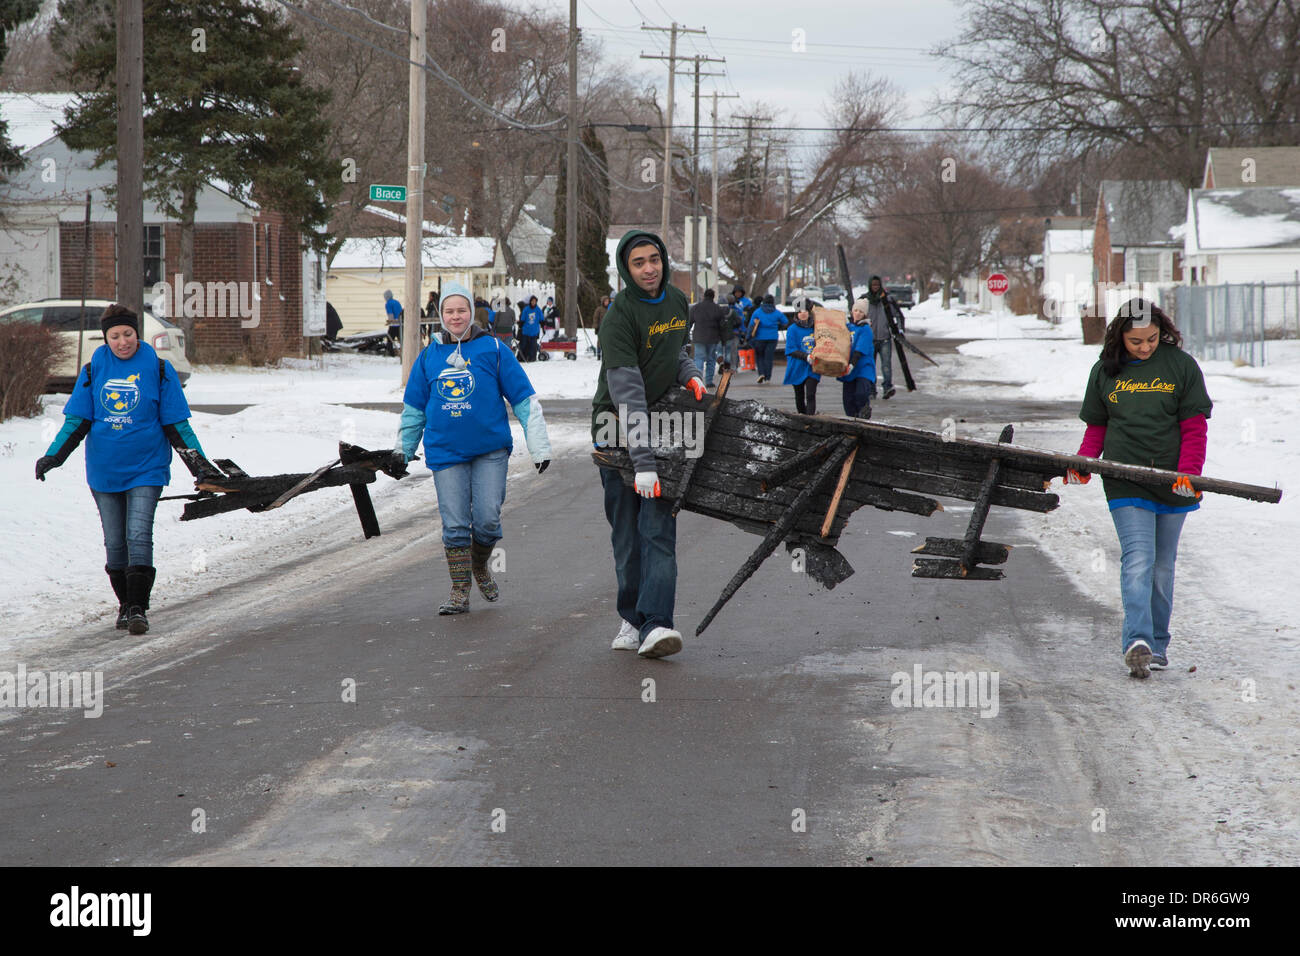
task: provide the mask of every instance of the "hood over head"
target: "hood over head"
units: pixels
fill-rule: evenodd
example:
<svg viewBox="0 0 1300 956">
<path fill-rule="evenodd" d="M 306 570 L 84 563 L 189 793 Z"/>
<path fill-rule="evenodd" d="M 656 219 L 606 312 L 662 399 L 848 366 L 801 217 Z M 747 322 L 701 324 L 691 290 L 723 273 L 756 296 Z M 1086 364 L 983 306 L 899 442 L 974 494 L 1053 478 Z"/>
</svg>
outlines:
<svg viewBox="0 0 1300 956">
<path fill-rule="evenodd" d="M 667 249 L 661 238 L 657 235 L 646 230 L 633 229 L 628 231 L 619 241 L 616 251 L 616 260 L 618 272 L 631 294 L 641 298 L 654 298 L 662 294 L 669 282 L 670 271 Z M 628 254 L 635 244 L 647 239 L 659 249 L 663 265 L 659 287 L 650 296 L 638 285 L 632 276 L 627 264 Z"/>
</svg>

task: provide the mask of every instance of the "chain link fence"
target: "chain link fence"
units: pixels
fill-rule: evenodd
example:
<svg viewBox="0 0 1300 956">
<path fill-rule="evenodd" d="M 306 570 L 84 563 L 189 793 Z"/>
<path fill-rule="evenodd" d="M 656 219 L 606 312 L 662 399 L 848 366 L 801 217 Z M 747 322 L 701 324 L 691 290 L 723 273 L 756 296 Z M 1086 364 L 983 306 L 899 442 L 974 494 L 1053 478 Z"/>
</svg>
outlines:
<svg viewBox="0 0 1300 956">
<path fill-rule="evenodd" d="M 1300 281 L 1283 283 L 1247 283 L 1206 286 L 1176 286 L 1159 290 L 1160 307 L 1173 318 L 1183 338 L 1183 347 L 1200 360 L 1242 361 L 1254 366 L 1267 364 L 1266 342 L 1271 339 L 1300 338 Z"/>
</svg>

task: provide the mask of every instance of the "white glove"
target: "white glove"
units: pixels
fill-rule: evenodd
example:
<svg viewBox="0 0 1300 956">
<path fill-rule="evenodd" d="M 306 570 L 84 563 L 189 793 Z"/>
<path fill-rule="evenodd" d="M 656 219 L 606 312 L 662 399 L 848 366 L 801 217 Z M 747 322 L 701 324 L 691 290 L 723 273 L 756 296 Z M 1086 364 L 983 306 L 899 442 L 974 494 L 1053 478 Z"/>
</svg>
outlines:
<svg viewBox="0 0 1300 956">
<path fill-rule="evenodd" d="M 657 472 L 652 470 L 647 472 L 635 472 L 635 488 L 638 494 L 645 498 L 655 498 L 660 496 L 661 492 Z"/>
</svg>

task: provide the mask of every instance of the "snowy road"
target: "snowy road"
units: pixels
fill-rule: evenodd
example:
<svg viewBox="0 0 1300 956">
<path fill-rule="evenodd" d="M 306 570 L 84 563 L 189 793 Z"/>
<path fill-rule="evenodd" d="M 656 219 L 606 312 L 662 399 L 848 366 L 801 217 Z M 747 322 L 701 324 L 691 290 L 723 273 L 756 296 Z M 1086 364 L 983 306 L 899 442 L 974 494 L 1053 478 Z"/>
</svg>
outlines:
<svg viewBox="0 0 1300 956">
<path fill-rule="evenodd" d="M 1223 595 L 1210 578 L 1204 534 L 1186 534 L 1173 668 L 1139 683 L 1119 663 L 1114 569 L 1087 576 L 1108 531 L 1095 525 L 1097 502 L 1079 496 L 1045 517 L 994 510 L 984 537 L 1015 545 L 1003 583 L 961 583 L 911 579 L 909 550 L 924 534 L 959 535 L 968 514 L 958 502 L 929 519 L 859 510 L 839 545 L 858 573 L 830 593 L 809 584 L 779 551 L 697 640 L 690 634 L 757 538 L 688 513 L 679 522 L 678 623 L 688 639 L 684 653 L 657 663 L 607 649 L 616 627 L 608 538 L 595 470 L 582 448 L 577 435 L 543 478 L 516 460 L 507 503 L 502 602 L 456 619 L 435 615 L 446 586 L 429 477 L 375 487 L 384 536 L 363 543 L 354 521 L 279 523 L 242 568 L 220 568 L 156 607 L 147 641 L 117 638 L 109 620 L 57 633 L 18 656 L 29 668 L 102 667 L 106 683 L 103 717 L 41 707 L 0 713 L 0 798 L 7 811 L 0 847 L 9 862 L 54 864 L 411 863 L 1215 864 L 1300 863 L 1291 638 L 1273 603 Z M 976 385 L 970 372 L 954 387 L 918 371 L 924 393 L 877 405 L 879 417 L 927 428 L 951 416 L 965 435 L 986 436 L 1012 420 L 1025 443 L 1066 449 L 1079 440 L 1074 401 L 1029 400 L 1009 387 Z M 982 706 L 925 706 L 928 697 L 899 697 L 896 677 L 921 671 L 998 675 L 997 695 Z M 738 395 L 788 400 L 789 388 L 742 386 Z M 1226 618 L 1240 623 L 1229 641 L 1204 626 Z M 1243 701 L 1242 680 L 1258 681 L 1257 701 Z"/>
</svg>

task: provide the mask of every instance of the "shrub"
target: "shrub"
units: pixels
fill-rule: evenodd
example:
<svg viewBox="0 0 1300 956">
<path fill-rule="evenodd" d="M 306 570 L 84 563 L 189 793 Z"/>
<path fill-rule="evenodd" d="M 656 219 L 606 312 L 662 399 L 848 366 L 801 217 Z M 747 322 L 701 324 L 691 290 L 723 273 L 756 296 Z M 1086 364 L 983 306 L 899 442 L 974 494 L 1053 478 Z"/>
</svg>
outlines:
<svg viewBox="0 0 1300 956">
<path fill-rule="evenodd" d="M 40 325 L 14 323 L 0 325 L 0 422 L 13 417 L 37 415 L 41 410 L 40 396 L 45 392 L 55 363 L 63 357 L 67 345 L 53 331 Z"/>
</svg>

